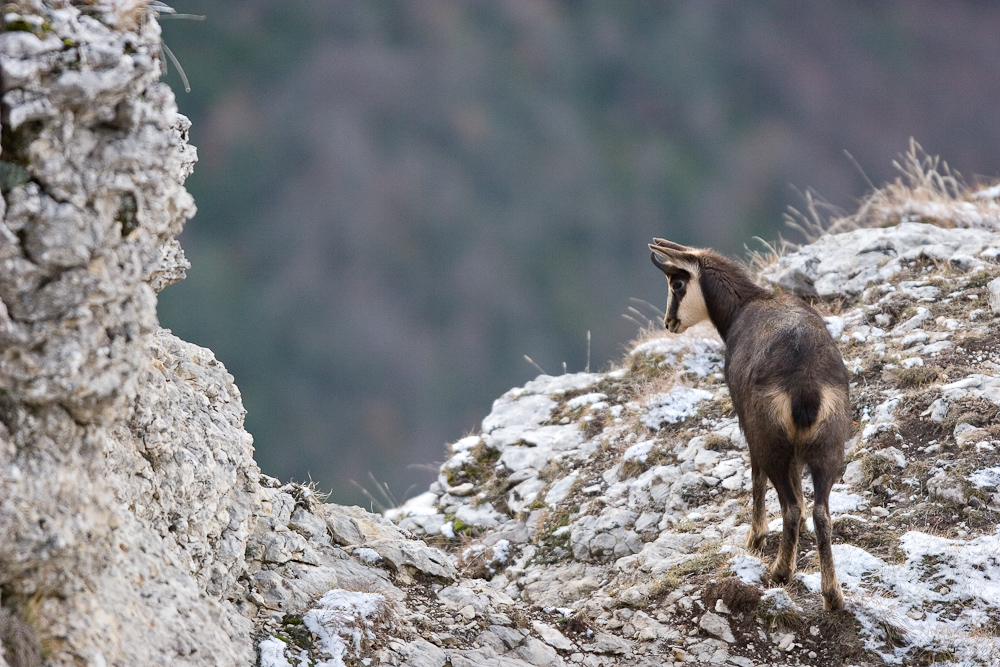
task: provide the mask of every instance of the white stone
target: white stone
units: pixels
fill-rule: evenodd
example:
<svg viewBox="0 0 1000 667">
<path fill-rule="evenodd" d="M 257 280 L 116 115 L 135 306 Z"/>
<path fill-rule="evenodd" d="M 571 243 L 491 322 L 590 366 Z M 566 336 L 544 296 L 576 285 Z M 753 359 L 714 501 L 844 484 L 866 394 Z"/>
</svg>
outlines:
<svg viewBox="0 0 1000 667">
<path fill-rule="evenodd" d="M 578 471 L 574 471 L 552 484 L 545 497 L 546 504 L 554 507 L 565 500 L 568 496 L 579 475 Z"/>
<path fill-rule="evenodd" d="M 961 448 L 984 440 L 988 438 L 988 433 L 985 429 L 979 428 L 967 423 L 956 424 L 953 434 L 956 442 Z"/>
<path fill-rule="evenodd" d="M 1000 313 L 1000 278 L 995 278 L 987 284 L 987 286 L 989 293 L 989 305 L 991 310 L 995 313 Z"/>
<path fill-rule="evenodd" d="M 863 465 L 861 460 L 855 460 L 847 464 L 843 477 L 844 483 L 853 486 L 860 486 L 864 484 L 866 480 L 863 470 Z"/>
<path fill-rule="evenodd" d="M 533 621 L 532 628 L 547 644 L 561 651 L 568 651 L 573 650 L 574 646 L 572 642 L 568 639 L 558 630 L 550 625 L 537 621 Z"/>
<path fill-rule="evenodd" d="M 699 626 L 707 632 L 728 643 L 732 643 L 736 641 L 728 622 L 725 618 L 713 612 L 706 611 L 703 615 L 699 622 Z"/>
<path fill-rule="evenodd" d="M 931 477 L 926 484 L 928 492 L 933 496 L 955 503 L 957 505 L 964 505 L 968 500 L 968 496 L 964 480 L 952 476 L 942 471 Z"/>
</svg>

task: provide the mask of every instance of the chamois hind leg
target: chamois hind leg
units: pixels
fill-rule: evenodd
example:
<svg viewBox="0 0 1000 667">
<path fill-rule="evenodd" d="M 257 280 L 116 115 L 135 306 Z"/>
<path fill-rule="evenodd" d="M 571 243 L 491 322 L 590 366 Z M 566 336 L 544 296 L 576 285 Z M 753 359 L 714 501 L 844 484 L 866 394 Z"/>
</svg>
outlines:
<svg viewBox="0 0 1000 667">
<path fill-rule="evenodd" d="M 801 510 L 801 517 L 799 527 L 799 534 L 807 530 L 806 509 L 806 504 L 802 488 L 802 475 L 792 473 L 791 478 L 796 499 Z M 792 470 L 801 469 L 801 464 L 793 463 Z"/>
<path fill-rule="evenodd" d="M 781 505 L 783 522 L 783 532 L 777 557 L 770 571 L 771 578 L 778 583 L 786 583 L 794 573 L 796 568 L 798 534 L 802 515 L 802 507 L 796 494 L 795 476 L 801 477 L 801 464 L 790 464 L 780 473 L 775 475 L 771 480 L 775 487 Z"/>
<path fill-rule="evenodd" d="M 831 466 L 819 464 L 814 467 L 810 466 L 814 487 L 814 504 L 813 513 L 817 546 L 820 561 L 821 577 L 821 590 L 826 610 L 839 610 L 844 608 L 844 596 L 836 574 L 831 545 L 832 539 L 832 526 L 828 508 L 829 496 L 835 477 L 835 470 L 830 470 Z"/>
<path fill-rule="evenodd" d="M 752 493 L 752 512 L 751 525 L 746 537 L 746 549 L 753 553 L 761 553 L 768 530 L 766 519 L 765 502 L 767 487 L 767 477 L 764 471 L 755 464 L 751 456 Z"/>
</svg>

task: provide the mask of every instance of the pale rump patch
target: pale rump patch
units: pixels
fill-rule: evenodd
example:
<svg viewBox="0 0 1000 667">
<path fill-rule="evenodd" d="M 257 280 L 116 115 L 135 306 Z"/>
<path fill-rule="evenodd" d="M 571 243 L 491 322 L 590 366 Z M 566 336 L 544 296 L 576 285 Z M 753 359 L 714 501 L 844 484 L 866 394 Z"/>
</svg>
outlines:
<svg viewBox="0 0 1000 667">
<path fill-rule="evenodd" d="M 820 404 L 816 420 L 813 424 L 805 429 L 799 429 L 793 421 L 791 407 L 791 397 L 785 390 L 774 388 L 764 393 L 766 398 L 772 418 L 797 442 L 804 442 L 811 438 L 819 427 L 834 414 L 845 411 L 847 407 L 843 396 L 833 387 L 824 384 L 820 390 Z"/>
</svg>

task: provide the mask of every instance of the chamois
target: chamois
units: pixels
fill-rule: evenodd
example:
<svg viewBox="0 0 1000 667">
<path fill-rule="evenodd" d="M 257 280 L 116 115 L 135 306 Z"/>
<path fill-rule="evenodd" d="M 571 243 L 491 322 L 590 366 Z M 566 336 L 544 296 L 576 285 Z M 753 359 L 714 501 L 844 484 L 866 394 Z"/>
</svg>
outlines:
<svg viewBox="0 0 1000 667">
<path fill-rule="evenodd" d="M 819 314 L 799 298 L 776 294 L 755 284 L 745 269 L 713 250 L 687 247 L 657 238 L 650 246 L 652 262 L 668 277 L 670 288 L 664 324 L 670 332 L 679 333 L 708 318 L 726 343 L 724 374 L 737 416 L 749 447 L 752 478 L 752 523 L 746 539 L 748 549 L 759 553 L 766 537 L 765 495 L 769 478 L 778 494 L 783 520 L 783 531 L 778 555 L 770 570 L 771 579 L 785 584 L 795 572 L 798 534 L 804 519 L 804 501 L 801 486 L 803 465 L 808 466 L 815 487 L 813 516 L 821 569 L 821 587 L 825 610 L 843 609 L 844 597 L 836 575 L 831 546 L 831 522 L 828 508 L 830 491 L 844 459 L 844 444 L 851 428 L 848 377 L 841 355 Z"/>
</svg>

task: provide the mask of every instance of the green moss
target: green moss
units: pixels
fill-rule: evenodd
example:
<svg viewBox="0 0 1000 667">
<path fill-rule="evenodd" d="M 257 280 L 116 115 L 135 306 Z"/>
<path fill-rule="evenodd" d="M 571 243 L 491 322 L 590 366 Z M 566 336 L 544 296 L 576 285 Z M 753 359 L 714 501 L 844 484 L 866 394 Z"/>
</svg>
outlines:
<svg viewBox="0 0 1000 667">
<path fill-rule="evenodd" d="M 119 206 L 116 214 L 115 219 L 121 226 L 121 233 L 122 237 L 126 237 L 138 228 L 137 216 L 138 210 L 138 204 L 135 196 L 129 192 L 125 192 L 120 195 L 119 200 Z"/>
<path fill-rule="evenodd" d="M 537 551 L 531 560 L 531 564 L 550 564 L 561 561 L 571 555 L 571 531 L 567 530 L 557 534 L 558 530 L 570 524 L 572 516 L 580 511 L 578 507 L 570 509 L 563 509 L 549 512 L 543 520 L 537 541 Z"/>
<path fill-rule="evenodd" d="M 484 443 L 479 443 L 470 450 L 471 460 L 457 468 L 449 469 L 445 476 L 449 486 L 456 486 L 462 483 L 471 481 L 478 484 L 495 473 L 495 465 L 502 453 L 498 450 L 487 447 Z"/>
<path fill-rule="evenodd" d="M 446 515 L 446 519 L 451 521 L 453 532 L 458 533 L 463 532 L 468 533 L 471 527 L 453 515 Z"/>
<path fill-rule="evenodd" d="M 30 178 L 30 174 L 25 166 L 11 162 L 5 161 L 0 161 L 0 192 L 6 194 L 16 187 L 23 185 L 29 182 Z"/>
<path fill-rule="evenodd" d="M 312 634 L 304 624 L 301 616 L 292 614 L 286 614 L 282 619 L 282 633 L 277 636 L 287 643 L 293 644 L 300 648 L 308 650 L 314 648 L 314 643 Z"/>
</svg>

